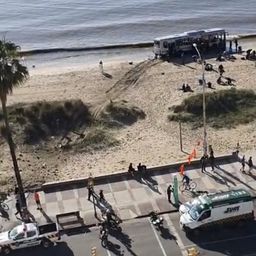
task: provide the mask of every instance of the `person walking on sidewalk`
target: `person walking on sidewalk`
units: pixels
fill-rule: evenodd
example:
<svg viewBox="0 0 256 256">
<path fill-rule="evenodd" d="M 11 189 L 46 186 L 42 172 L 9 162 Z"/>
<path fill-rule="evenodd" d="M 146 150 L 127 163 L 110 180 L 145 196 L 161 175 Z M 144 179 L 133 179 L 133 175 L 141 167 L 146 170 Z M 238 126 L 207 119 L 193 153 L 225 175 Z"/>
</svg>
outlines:
<svg viewBox="0 0 256 256">
<path fill-rule="evenodd" d="M 16 200 L 16 204 L 15 205 L 17 213 L 16 211 L 15 216 L 18 214 L 20 214 L 21 217 L 21 208 L 19 200 Z"/>
<path fill-rule="evenodd" d="M 240 170 L 241 171 L 244 173 L 245 173 L 245 155 L 244 155 L 241 160 L 241 164 L 242 166 Z"/>
<path fill-rule="evenodd" d="M 252 157 L 251 155 L 248 161 L 249 171 L 250 173 L 253 166 Z"/>
<path fill-rule="evenodd" d="M 91 196 L 94 196 L 94 190 L 92 185 L 88 185 L 88 199 L 90 202 Z"/>
<path fill-rule="evenodd" d="M 201 171 L 202 173 L 206 172 L 206 167 L 207 155 L 204 154 L 201 158 L 200 162 L 201 160 Z"/>
<path fill-rule="evenodd" d="M 101 202 L 105 201 L 105 196 L 104 198 L 103 190 L 100 190 L 99 195 L 99 201 Z"/>
<path fill-rule="evenodd" d="M 167 189 L 167 192 L 168 202 L 171 203 L 171 194 L 173 191 L 172 185 L 169 185 Z"/>
<path fill-rule="evenodd" d="M 39 193 L 36 191 L 34 193 L 34 199 L 36 203 L 37 207 L 37 210 L 42 210 L 40 199 Z"/>
</svg>

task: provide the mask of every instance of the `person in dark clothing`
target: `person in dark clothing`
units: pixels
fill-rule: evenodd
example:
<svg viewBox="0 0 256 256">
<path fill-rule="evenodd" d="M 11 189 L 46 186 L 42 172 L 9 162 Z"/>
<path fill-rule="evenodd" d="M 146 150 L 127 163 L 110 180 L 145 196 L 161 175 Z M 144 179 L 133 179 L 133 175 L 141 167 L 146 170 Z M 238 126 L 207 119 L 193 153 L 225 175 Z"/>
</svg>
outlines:
<svg viewBox="0 0 256 256">
<path fill-rule="evenodd" d="M 167 189 L 167 192 L 168 202 L 171 202 L 171 193 L 173 192 L 173 188 L 172 185 L 169 185 Z"/>
<path fill-rule="evenodd" d="M 101 202 L 105 201 L 105 196 L 104 198 L 103 190 L 100 190 L 99 195 L 100 199 L 99 197 L 99 201 Z"/>
<path fill-rule="evenodd" d="M 89 185 L 88 188 L 88 200 L 90 201 L 91 196 L 93 196 L 94 192 L 93 186 Z"/>
<path fill-rule="evenodd" d="M 140 162 L 137 167 L 138 173 L 142 175 L 143 169 L 142 165 L 141 164 Z"/>
<path fill-rule="evenodd" d="M 236 38 L 234 41 L 235 45 L 236 53 L 238 52 L 238 40 Z"/>
<path fill-rule="evenodd" d="M 202 173 L 206 171 L 206 162 L 208 157 L 206 156 L 208 155 L 203 155 L 201 158 L 201 171 Z"/>
<path fill-rule="evenodd" d="M 253 166 L 252 158 L 251 155 L 248 161 L 249 171 L 250 173 Z"/>
<path fill-rule="evenodd" d="M 190 183 L 189 185 L 190 181 L 190 178 L 185 174 L 184 174 L 182 179 L 182 183 L 185 184 L 186 188 L 186 189 L 190 189 Z"/>
<path fill-rule="evenodd" d="M 241 160 L 241 164 L 242 166 L 240 170 L 244 173 L 245 173 L 245 154 Z"/>
<path fill-rule="evenodd" d="M 230 39 L 229 44 L 229 51 L 232 52 L 232 41 Z"/>
<path fill-rule="evenodd" d="M 223 65 L 219 65 L 218 70 L 220 74 L 221 77 L 225 71 L 224 72 L 224 68 Z"/>
<path fill-rule="evenodd" d="M 132 175 L 133 177 L 135 173 L 135 170 L 132 165 L 132 163 L 130 163 L 128 169 L 128 173 Z"/>
<path fill-rule="evenodd" d="M 214 171 L 215 163 L 214 151 L 213 150 L 211 145 L 209 145 L 209 155 L 210 153 L 209 159 L 212 170 L 213 171 Z"/>
<path fill-rule="evenodd" d="M 15 215 L 20 214 L 21 216 L 21 208 L 20 203 L 17 199 L 16 202 L 16 204 L 15 205 L 17 213 L 16 211 Z"/>
</svg>

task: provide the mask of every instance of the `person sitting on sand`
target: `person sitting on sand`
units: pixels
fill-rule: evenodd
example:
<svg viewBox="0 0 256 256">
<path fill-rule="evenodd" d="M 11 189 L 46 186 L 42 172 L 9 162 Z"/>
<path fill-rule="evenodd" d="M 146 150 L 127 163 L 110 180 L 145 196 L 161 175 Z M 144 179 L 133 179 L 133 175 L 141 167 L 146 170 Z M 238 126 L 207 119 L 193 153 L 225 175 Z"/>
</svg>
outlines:
<svg viewBox="0 0 256 256">
<path fill-rule="evenodd" d="M 186 92 L 193 92 L 193 91 L 190 86 L 191 85 L 186 84 Z"/>
<path fill-rule="evenodd" d="M 183 92 L 186 92 L 186 87 L 184 82 L 181 89 Z"/>
<path fill-rule="evenodd" d="M 207 85 L 209 89 L 215 89 L 212 87 L 212 83 L 210 82 L 208 82 Z"/>
<path fill-rule="evenodd" d="M 221 77 L 225 71 L 224 72 L 224 68 L 223 65 L 219 65 L 218 70 L 220 74 Z"/>
</svg>

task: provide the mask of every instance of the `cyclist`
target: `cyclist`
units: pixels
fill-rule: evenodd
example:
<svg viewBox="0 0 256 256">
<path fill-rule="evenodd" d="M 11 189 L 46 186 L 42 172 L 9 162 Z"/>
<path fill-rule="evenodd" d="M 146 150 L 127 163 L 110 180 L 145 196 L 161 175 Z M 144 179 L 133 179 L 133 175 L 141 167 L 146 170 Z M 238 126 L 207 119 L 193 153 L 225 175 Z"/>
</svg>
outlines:
<svg viewBox="0 0 256 256">
<path fill-rule="evenodd" d="M 188 189 L 190 189 L 190 183 L 191 179 L 185 174 L 184 173 L 182 181 L 185 186 L 186 191 Z"/>
</svg>

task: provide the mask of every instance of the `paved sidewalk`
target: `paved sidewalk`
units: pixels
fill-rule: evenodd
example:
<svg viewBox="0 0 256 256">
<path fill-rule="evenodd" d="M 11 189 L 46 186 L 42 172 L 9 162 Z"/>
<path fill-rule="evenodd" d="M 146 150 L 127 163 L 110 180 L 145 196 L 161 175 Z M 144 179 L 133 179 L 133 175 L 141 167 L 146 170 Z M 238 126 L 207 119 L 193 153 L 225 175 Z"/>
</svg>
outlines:
<svg viewBox="0 0 256 256">
<path fill-rule="evenodd" d="M 105 180 L 103 184 L 95 184 L 94 191 L 98 194 L 101 188 L 104 192 L 105 198 L 120 218 L 124 220 L 129 219 L 148 214 L 151 210 L 156 210 L 160 212 L 175 211 L 177 209 L 167 201 L 166 189 L 173 180 L 173 175 L 177 174 L 178 180 L 181 181 L 181 177 L 172 169 L 164 172 L 158 171 L 152 174 L 150 182 L 140 182 L 134 179 L 128 179 L 124 176 L 114 178 L 110 176 Z M 39 191 L 43 212 L 37 210 L 34 200 L 33 194 L 29 194 L 27 199 L 29 210 L 39 223 L 45 223 L 51 221 L 56 221 L 56 215 L 76 211 L 80 211 L 80 216 L 83 218 L 86 225 L 91 225 L 99 222 L 94 215 L 94 207 L 92 201 L 87 201 L 87 188 L 83 186 L 68 185 L 63 189 L 48 191 Z M 244 188 L 250 191 L 253 196 L 256 196 L 256 169 L 252 169 L 252 174 L 244 174 L 240 172 L 241 163 L 235 160 L 225 160 L 220 163 L 219 168 L 212 172 L 210 167 L 207 167 L 207 173 L 201 173 L 200 167 L 187 171 L 188 176 L 198 184 L 196 190 L 212 192 L 223 191 L 233 189 Z M 15 210 L 15 199 L 12 197 L 7 200 L 10 207 L 9 213 L 10 221 L 0 218 L 0 226 L 4 231 L 19 222 L 14 215 Z M 189 192 L 179 193 L 180 202 L 184 202 L 191 199 L 193 195 Z M 100 215 L 100 209 L 104 208 L 104 204 L 98 204 L 96 208 L 99 217 Z"/>
</svg>

